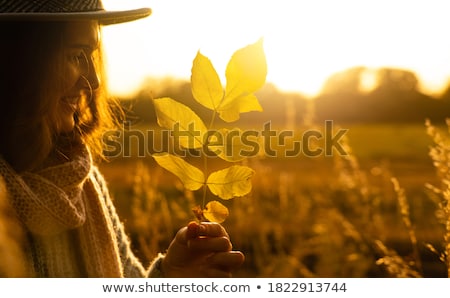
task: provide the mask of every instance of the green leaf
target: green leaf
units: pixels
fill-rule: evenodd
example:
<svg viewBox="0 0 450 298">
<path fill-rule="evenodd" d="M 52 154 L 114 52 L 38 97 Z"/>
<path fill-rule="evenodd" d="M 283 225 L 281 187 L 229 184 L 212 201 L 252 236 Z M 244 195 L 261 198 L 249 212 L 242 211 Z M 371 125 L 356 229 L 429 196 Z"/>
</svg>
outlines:
<svg viewBox="0 0 450 298">
<path fill-rule="evenodd" d="M 222 100 L 224 95 L 224 91 L 219 77 L 210 60 L 199 52 L 198 52 L 193 62 L 193 65 L 191 73 L 191 87 L 193 96 L 197 102 L 208 108 L 212 110 L 216 110 Z"/>
<path fill-rule="evenodd" d="M 216 195 L 225 200 L 231 199 L 235 197 L 243 196 L 247 194 L 251 191 L 252 187 L 250 179 L 255 171 L 248 167 L 244 166 L 239 166 L 235 165 L 228 168 L 211 173 L 206 182 L 208 186 L 212 193 Z"/>
<path fill-rule="evenodd" d="M 166 97 L 154 100 L 155 109 L 158 123 L 161 127 L 172 130 L 174 139 L 178 141 L 181 146 L 185 148 L 201 148 L 203 145 L 203 139 L 207 132 L 207 128 L 199 116 L 188 107 L 170 98 Z"/>
<path fill-rule="evenodd" d="M 208 220 L 212 222 L 221 223 L 223 223 L 229 215 L 229 213 L 228 208 L 224 206 L 224 205 L 217 201 L 211 201 L 206 204 L 204 211 L 203 209 L 203 216 Z"/>
<path fill-rule="evenodd" d="M 175 175 L 181 180 L 183 184 L 186 189 L 194 191 L 200 189 L 204 184 L 205 178 L 203 172 L 194 166 L 188 163 L 181 158 L 167 153 L 159 153 L 152 155 L 155 160 L 160 166 L 169 171 Z"/>
</svg>

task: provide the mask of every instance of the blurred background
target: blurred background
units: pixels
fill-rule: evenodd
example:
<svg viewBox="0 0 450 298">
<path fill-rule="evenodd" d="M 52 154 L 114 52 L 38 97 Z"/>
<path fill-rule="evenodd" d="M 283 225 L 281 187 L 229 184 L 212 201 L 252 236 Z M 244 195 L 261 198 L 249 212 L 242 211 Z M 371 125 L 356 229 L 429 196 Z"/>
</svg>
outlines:
<svg viewBox="0 0 450 298">
<path fill-rule="evenodd" d="M 111 8 L 150 7 L 154 10 L 150 18 L 132 23 L 104 28 L 104 38 L 111 94 L 118 98 L 128 113 L 129 121 L 120 139 L 128 157 L 114 156 L 100 165 L 138 256 L 146 263 L 166 248 L 177 229 L 195 218 L 191 211 L 202 195 L 186 191 L 176 177 L 156 165 L 149 153 L 149 131 L 158 131 L 152 99 L 169 96 L 189 106 L 203 119 L 210 119 L 210 112 L 202 108 L 192 97 L 189 80 L 193 59 L 198 51 L 210 58 L 223 82 L 226 65 L 234 51 L 263 37 L 268 67 L 267 84 L 256 93 L 264 111 L 243 114 L 236 127 L 260 130 L 269 121 L 274 129 L 292 131 L 296 137 L 309 129 L 324 130 L 325 121 L 332 120 L 336 131 L 341 128 L 348 130 L 341 142 L 348 155 L 282 157 L 255 156 L 243 162 L 255 170 L 252 194 L 226 202 L 231 214 L 224 223 L 236 248 L 246 253 L 246 262 L 237 277 L 361 277 L 414 276 L 437 277 L 449 276 L 450 232 L 449 162 L 450 156 L 447 119 L 450 115 L 450 40 L 447 35 L 450 24 L 445 1 L 432 0 L 394 1 L 319 0 L 315 1 L 216 1 L 196 0 L 132 1 L 104 0 L 106 6 Z"/>
</svg>

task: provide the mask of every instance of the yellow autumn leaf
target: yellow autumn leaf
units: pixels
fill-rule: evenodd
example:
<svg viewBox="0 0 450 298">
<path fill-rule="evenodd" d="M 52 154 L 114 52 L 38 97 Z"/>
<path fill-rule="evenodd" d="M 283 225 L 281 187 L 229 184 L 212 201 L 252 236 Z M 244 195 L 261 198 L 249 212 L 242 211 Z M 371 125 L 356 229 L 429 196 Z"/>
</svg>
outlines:
<svg viewBox="0 0 450 298">
<path fill-rule="evenodd" d="M 250 94 L 246 95 L 243 95 L 230 102 L 226 105 L 221 107 L 219 111 L 218 111 L 221 119 L 227 122 L 233 122 L 239 120 L 241 112 L 242 113 L 253 111 L 261 111 L 263 110 L 258 100 L 254 94 Z"/>
<path fill-rule="evenodd" d="M 224 91 L 219 77 L 210 60 L 205 56 L 198 52 L 193 62 L 193 66 L 191 72 L 191 87 L 193 96 L 195 100 L 204 106 L 212 110 L 216 110 L 222 100 L 224 95 Z"/>
<path fill-rule="evenodd" d="M 250 179 L 254 173 L 254 170 L 245 166 L 241 166 L 235 165 L 228 168 L 211 173 L 208 178 L 206 182 L 211 192 L 216 195 L 225 200 L 243 196 L 249 193 L 252 189 L 252 185 Z"/>
<path fill-rule="evenodd" d="M 258 153 L 259 147 L 257 132 L 253 134 L 249 131 L 244 132 L 238 128 L 230 129 L 223 128 L 216 131 L 210 135 L 207 145 L 209 150 L 216 154 L 217 156 L 226 161 L 231 162 L 238 162 Z"/>
<path fill-rule="evenodd" d="M 256 42 L 236 51 L 232 56 L 227 66 L 225 75 L 227 80 L 225 90 L 225 96 L 217 110 L 219 112 L 223 112 L 229 109 L 237 102 L 261 88 L 265 83 L 267 72 L 267 64 L 263 47 L 263 39 L 261 38 Z M 254 101 L 247 101 L 248 102 L 239 105 L 239 111 L 244 112 L 256 110 L 251 103 Z"/>
<path fill-rule="evenodd" d="M 253 93 L 262 87 L 265 83 L 267 72 L 267 65 L 263 45 L 263 39 L 261 38 L 256 42 L 238 50 L 233 54 L 229 62 L 228 62 L 225 75 L 227 81 L 226 90 L 226 94 L 228 97 L 236 97 L 241 95 L 236 92 L 243 93 L 241 92 Z M 231 95 L 236 94 L 235 96 Z"/>
<path fill-rule="evenodd" d="M 187 106 L 172 99 L 167 97 L 163 98 L 155 99 L 154 102 L 158 125 L 167 129 L 172 130 L 172 134 L 174 138 L 182 147 L 191 149 L 193 148 L 197 149 L 203 147 L 203 139 L 207 132 L 207 129 L 200 117 Z"/>
<path fill-rule="evenodd" d="M 203 216 L 208 220 L 211 222 L 222 223 L 225 221 L 229 214 L 229 212 L 228 208 L 219 202 L 217 201 L 211 201 L 206 204 L 205 209 L 203 209 Z"/>
<path fill-rule="evenodd" d="M 175 175 L 181 180 L 183 184 L 186 189 L 194 191 L 200 189 L 204 184 L 205 178 L 203 172 L 196 167 L 183 160 L 182 158 L 166 153 L 159 153 L 152 155 L 156 162 L 163 168 L 169 171 Z"/>
</svg>

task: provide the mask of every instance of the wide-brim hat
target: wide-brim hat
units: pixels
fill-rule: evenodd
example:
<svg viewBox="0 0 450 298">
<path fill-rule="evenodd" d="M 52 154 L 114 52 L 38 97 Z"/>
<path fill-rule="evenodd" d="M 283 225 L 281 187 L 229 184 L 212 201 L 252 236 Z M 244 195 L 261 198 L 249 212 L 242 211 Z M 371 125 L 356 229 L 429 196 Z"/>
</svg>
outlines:
<svg viewBox="0 0 450 298">
<path fill-rule="evenodd" d="M 103 5 L 100 0 L 0 0 L 0 21 L 77 21 L 98 20 L 101 25 L 108 25 L 133 21 L 139 19 L 149 16 L 151 13 L 151 8 L 140 8 L 129 10 L 113 11 L 104 9 Z"/>
</svg>

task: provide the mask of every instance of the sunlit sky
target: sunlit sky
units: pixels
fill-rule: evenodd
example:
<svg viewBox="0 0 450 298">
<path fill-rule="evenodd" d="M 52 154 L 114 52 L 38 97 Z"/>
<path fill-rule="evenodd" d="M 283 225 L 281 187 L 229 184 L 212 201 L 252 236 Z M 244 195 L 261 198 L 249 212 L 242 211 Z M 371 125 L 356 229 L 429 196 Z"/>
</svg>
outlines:
<svg viewBox="0 0 450 298">
<path fill-rule="evenodd" d="M 109 26 L 104 29 L 104 40 L 107 58 L 110 89 L 113 93 L 123 95 L 134 91 L 140 87 L 144 78 L 172 76 L 189 80 L 193 59 L 198 51 L 210 58 L 223 81 L 226 64 L 234 51 L 263 37 L 268 66 L 267 81 L 286 91 L 294 91 L 313 96 L 319 92 L 324 82 L 331 74 L 356 66 L 375 68 L 385 66 L 412 70 L 418 75 L 424 91 L 431 93 L 439 92 L 450 80 L 450 20 L 447 0 L 284 0 L 102 0 L 108 9 L 122 9 L 144 7 L 152 7 L 153 13 L 149 18 L 125 24 Z"/>
</svg>

